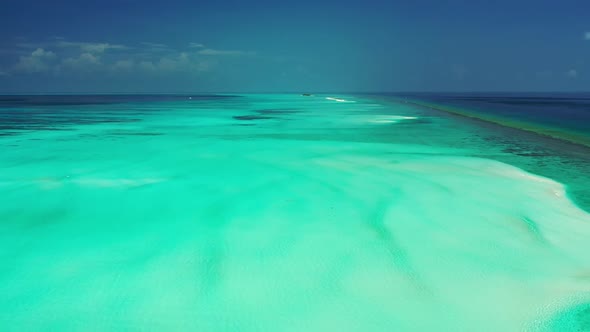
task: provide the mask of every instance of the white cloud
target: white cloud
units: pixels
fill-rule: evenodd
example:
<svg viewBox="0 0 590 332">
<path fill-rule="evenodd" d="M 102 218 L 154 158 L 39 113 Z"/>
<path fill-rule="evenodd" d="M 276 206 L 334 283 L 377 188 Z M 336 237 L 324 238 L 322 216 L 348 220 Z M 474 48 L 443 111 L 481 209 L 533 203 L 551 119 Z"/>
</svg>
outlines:
<svg viewBox="0 0 590 332">
<path fill-rule="evenodd" d="M 204 44 L 189 42 L 189 48 L 196 48 L 200 49 L 196 51 L 198 55 L 213 56 L 233 56 L 250 55 L 254 55 L 254 52 L 249 52 L 237 50 L 223 50 L 207 48 Z"/>
<path fill-rule="evenodd" d="M 64 68 L 65 69 L 69 69 L 78 71 L 81 70 L 90 70 L 95 68 L 101 65 L 100 57 L 89 53 L 81 53 L 78 57 L 74 58 L 68 58 L 63 60 L 61 64 L 60 69 Z"/>
<path fill-rule="evenodd" d="M 51 51 L 47 51 L 42 48 L 38 48 L 32 52 L 30 56 L 20 56 L 18 63 L 14 66 L 14 70 L 18 71 L 22 71 L 32 73 L 44 72 L 50 69 L 50 64 L 56 57 L 55 53 Z"/>
<path fill-rule="evenodd" d="M 78 48 L 84 52 L 89 53 L 103 53 L 108 50 L 124 50 L 129 48 L 129 47 L 122 45 L 106 43 L 101 43 L 79 42 L 72 42 L 61 40 L 56 43 L 56 46 L 64 48 Z"/>
<path fill-rule="evenodd" d="M 162 48 L 168 48 L 168 46 L 164 44 L 159 43 L 145 42 L 141 42 L 140 44 L 144 46 L 146 46 L 152 48 L 157 48 L 155 49 Z"/>
<path fill-rule="evenodd" d="M 252 54 L 251 52 L 247 52 L 234 50 L 222 50 L 208 49 L 204 49 L 197 52 L 198 54 L 203 55 L 218 56 L 231 55 L 235 56 L 242 55 L 248 55 Z"/>
<path fill-rule="evenodd" d="M 55 57 L 55 53 L 54 53 L 51 51 L 45 51 L 44 49 L 40 48 L 39 48 L 32 52 L 32 56 L 37 57 L 47 57 L 51 58 Z"/>
<path fill-rule="evenodd" d="M 50 41 L 40 42 L 20 42 L 16 44 L 16 48 L 25 48 L 32 49 L 53 47 L 66 48 L 79 48 L 82 52 L 91 53 L 102 53 L 108 50 L 125 50 L 130 48 L 123 45 L 106 43 L 84 42 L 77 42 L 67 41 L 62 37 L 51 37 Z"/>
<path fill-rule="evenodd" d="M 167 56 L 162 57 L 156 60 L 151 61 L 143 60 L 134 65 L 134 68 L 138 69 L 139 71 L 147 73 L 162 74 L 178 72 L 189 73 L 197 73 L 210 70 L 215 63 L 211 61 L 207 61 L 185 52 L 182 52 L 175 55 Z"/>
<path fill-rule="evenodd" d="M 21 40 L 13 50 L 17 56 L 21 55 L 17 64 L 5 71 L 0 76 L 17 72 L 26 72 L 30 73 L 51 72 L 57 75 L 68 73 L 83 73 L 99 69 L 112 74 L 129 72 L 138 73 L 151 73 L 156 74 L 181 73 L 196 74 L 214 69 L 219 63 L 224 61 L 223 57 L 256 55 L 255 53 L 237 50 L 223 50 L 208 48 L 199 43 L 189 43 L 190 51 L 181 52 L 174 49 L 165 44 L 150 42 L 138 42 L 136 47 L 108 43 L 76 42 L 67 40 L 62 37 L 51 37 L 38 43 Z M 53 52 L 47 49 L 58 50 L 59 57 Z M 114 50 L 123 50 L 123 52 L 108 52 Z"/>
<path fill-rule="evenodd" d="M 570 78 L 575 78 L 579 75 L 578 74 L 577 70 L 573 69 L 570 70 L 566 72 L 566 76 Z"/>
<path fill-rule="evenodd" d="M 590 40 L 590 31 L 586 32 L 585 31 L 584 38 L 586 40 Z"/>
<path fill-rule="evenodd" d="M 191 72 L 198 72 L 203 71 L 204 68 L 200 65 L 200 60 L 191 57 L 188 53 L 182 52 L 178 56 L 174 57 L 167 57 L 161 58 L 157 64 L 157 68 L 161 71 L 168 72 L 178 71 Z"/>
</svg>

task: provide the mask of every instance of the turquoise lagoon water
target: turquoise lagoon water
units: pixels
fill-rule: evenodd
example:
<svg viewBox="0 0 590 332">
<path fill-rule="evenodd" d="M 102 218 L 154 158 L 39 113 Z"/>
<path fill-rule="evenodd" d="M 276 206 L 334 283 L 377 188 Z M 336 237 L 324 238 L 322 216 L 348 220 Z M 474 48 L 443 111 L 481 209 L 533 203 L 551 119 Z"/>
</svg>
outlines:
<svg viewBox="0 0 590 332">
<path fill-rule="evenodd" d="M 586 148 L 399 102 L 387 97 L 269 95 L 232 96 L 150 96 L 4 97 L 0 111 L 0 299 L 0 329 L 4 331 L 56 330 L 60 331 L 161 330 L 184 331 L 584 331 L 590 329 L 590 233 L 588 155 Z"/>
</svg>

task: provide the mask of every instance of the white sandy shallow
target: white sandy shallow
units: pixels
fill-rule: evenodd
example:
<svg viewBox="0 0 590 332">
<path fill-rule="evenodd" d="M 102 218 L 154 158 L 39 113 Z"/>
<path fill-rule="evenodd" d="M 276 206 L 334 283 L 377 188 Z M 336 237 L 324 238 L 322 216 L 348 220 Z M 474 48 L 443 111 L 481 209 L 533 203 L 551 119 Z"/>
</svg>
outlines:
<svg viewBox="0 0 590 332">
<path fill-rule="evenodd" d="M 181 126 L 155 138 L 132 137 L 117 146 L 108 141 L 56 141 L 53 148 L 68 154 L 33 154 L 39 148 L 32 143 L 4 159 L 0 188 L 5 203 L 0 209 L 3 266 L 0 270 L 0 323 L 4 331 L 53 330 L 336 331 L 559 331 L 554 322 L 571 308 L 590 301 L 590 216 L 571 203 L 562 184 L 489 159 L 462 157 L 457 150 L 410 144 L 346 142 L 333 140 L 287 139 L 248 135 L 256 129 L 228 127 L 221 136 L 206 123 L 201 127 Z M 327 122 L 320 116 L 301 125 L 296 118 L 282 127 L 275 122 L 255 132 L 281 134 L 296 126 L 304 133 Z M 151 120 L 156 129 L 174 123 L 166 118 Z"/>
</svg>

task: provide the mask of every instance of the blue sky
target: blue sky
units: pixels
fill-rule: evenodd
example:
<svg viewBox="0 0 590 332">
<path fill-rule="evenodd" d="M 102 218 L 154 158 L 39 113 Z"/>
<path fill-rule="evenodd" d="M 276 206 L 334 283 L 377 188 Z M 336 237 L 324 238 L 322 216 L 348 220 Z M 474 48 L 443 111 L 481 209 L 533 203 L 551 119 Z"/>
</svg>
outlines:
<svg viewBox="0 0 590 332">
<path fill-rule="evenodd" d="M 109 93 L 160 92 L 297 92 L 302 91 L 347 92 L 386 91 L 590 91 L 590 1 L 561 0 L 505 0 L 325 1 L 170 1 L 116 0 L 89 1 L 77 0 L 3 0 L 0 5 L 0 93 L 87 92 Z"/>
</svg>

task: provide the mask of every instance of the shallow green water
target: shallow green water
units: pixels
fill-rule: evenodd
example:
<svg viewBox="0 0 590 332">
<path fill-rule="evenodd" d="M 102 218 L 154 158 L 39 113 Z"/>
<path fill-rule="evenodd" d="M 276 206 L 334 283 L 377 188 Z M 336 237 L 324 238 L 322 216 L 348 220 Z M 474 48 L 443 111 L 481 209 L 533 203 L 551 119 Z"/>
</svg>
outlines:
<svg viewBox="0 0 590 332">
<path fill-rule="evenodd" d="M 10 135 L 0 137 L 0 258 L 0 327 L 6 331 L 43 330 L 350 331 L 577 331 L 588 327 L 590 295 L 590 215 L 573 204 L 560 181 L 568 186 L 570 195 L 584 206 L 588 177 L 584 170 L 585 153 L 523 136 L 507 135 L 493 128 L 387 100 L 342 96 L 344 101 L 294 95 L 252 95 L 235 98 L 206 100 L 130 101 L 106 105 L 36 106 L 41 109 L 85 114 L 86 122 L 28 131 L 13 128 Z M 88 119 L 106 114 L 111 121 L 92 121 Z"/>
</svg>

